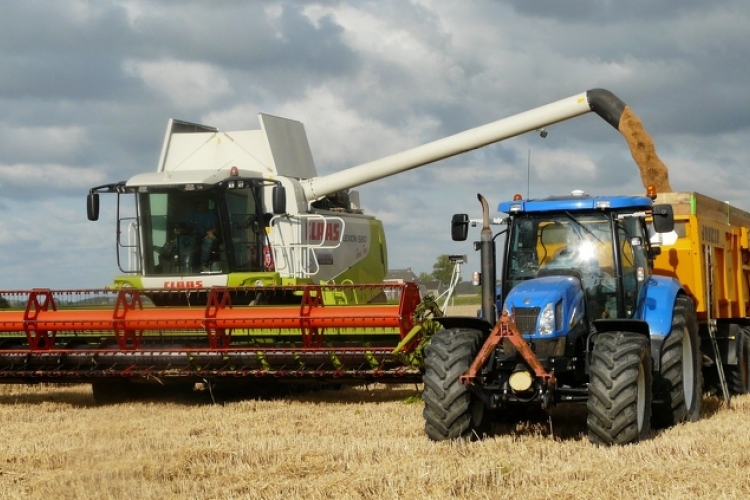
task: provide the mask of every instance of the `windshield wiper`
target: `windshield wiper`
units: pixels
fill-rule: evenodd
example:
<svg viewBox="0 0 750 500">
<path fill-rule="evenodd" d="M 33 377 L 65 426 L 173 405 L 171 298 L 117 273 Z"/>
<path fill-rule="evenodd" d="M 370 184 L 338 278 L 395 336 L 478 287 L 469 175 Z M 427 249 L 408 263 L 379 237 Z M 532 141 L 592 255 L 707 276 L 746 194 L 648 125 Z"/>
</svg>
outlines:
<svg viewBox="0 0 750 500">
<path fill-rule="evenodd" d="M 600 243 L 604 243 L 601 239 L 596 236 L 591 230 L 583 225 L 574 217 L 568 211 L 564 211 L 565 215 L 572 221 L 581 229 L 585 231 Z"/>
</svg>

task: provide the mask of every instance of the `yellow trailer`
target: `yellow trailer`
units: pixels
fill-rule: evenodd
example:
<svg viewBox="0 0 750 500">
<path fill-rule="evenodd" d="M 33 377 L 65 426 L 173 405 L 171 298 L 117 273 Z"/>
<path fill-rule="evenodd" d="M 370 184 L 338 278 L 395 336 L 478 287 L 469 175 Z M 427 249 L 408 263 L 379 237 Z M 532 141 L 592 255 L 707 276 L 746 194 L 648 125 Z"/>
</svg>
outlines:
<svg viewBox="0 0 750 500">
<path fill-rule="evenodd" d="M 654 259 L 654 274 L 676 277 L 695 304 L 699 323 L 706 381 L 721 386 L 724 377 L 730 393 L 741 394 L 750 392 L 750 214 L 729 204 L 695 192 L 659 193 L 655 202 L 669 204 L 674 209 L 675 229 L 673 233 L 655 235 L 662 251 Z"/>
</svg>

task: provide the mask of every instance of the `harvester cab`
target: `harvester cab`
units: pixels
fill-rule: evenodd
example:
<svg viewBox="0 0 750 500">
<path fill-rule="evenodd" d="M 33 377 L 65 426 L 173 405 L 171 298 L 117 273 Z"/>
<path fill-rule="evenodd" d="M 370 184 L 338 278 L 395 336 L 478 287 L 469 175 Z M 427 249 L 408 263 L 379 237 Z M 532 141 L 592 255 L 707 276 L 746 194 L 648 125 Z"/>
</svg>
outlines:
<svg viewBox="0 0 750 500">
<path fill-rule="evenodd" d="M 260 130 L 221 132 L 211 127 L 173 120 L 169 122 L 157 172 L 137 175 L 127 181 L 95 187 L 89 193 L 89 220 L 98 219 L 99 193 L 116 193 L 118 197 L 118 265 L 125 274 L 115 278 L 115 287 L 182 289 L 200 289 L 215 286 L 271 286 L 322 283 L 378 283 L 386 274 L 385 240 L 381 222 L 365 215 L 359 206 L 357 192 L 345 189 L 312 198 L 305 196 L 300 182 L 317 176 L 303 124 L 292 120 L 260 114 Z"/>
</svg>

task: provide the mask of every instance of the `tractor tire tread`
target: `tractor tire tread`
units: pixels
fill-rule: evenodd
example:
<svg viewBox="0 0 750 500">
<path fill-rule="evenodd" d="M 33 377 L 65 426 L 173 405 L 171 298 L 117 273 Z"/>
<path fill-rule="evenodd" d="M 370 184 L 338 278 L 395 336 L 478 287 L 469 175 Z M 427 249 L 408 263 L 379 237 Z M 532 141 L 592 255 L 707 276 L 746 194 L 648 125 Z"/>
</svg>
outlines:
<svg viewBox="0 0 750 500">
<path fill-rule="evenodd" d="M 651 388 L 652 384 L 650 344 L 647 338 L 640 334 L 628 332 L 605 332 L 596 336 L 592 356 L 589 385 L 589 397 L 587 403 L 588 415 L 587 422 L 589 439 L 592 443 L 601 445 L 626 444 L 639 441 L 647 438 L 650 430 Z M 645 389 L 644 400 L 639 402 L 639 381 Z M 644 414 L 639 425 L 638 416 L 638 404 L 642 405 Z"/>
<path fill-rule="evenodd" d="M 676 298 L 673 312 L 673 316 L 670 333 L 662 346 L 660 370 L 654 376 L 654 407 L 652 411 L 652 426 L 657 429 L 669 427 L 679 423 L 688 421 L 693 422 L 699 420 L 702 404 L 702 386 L 703 388 L 700 343 L 695 308 L 690 298 L 681 294 Z M 694 385 L 693 389 L 694 393 L 692 404 L 689 409 L 686 403 L 684 380 L 683 336 L 686 332 L 690 335 L 693 358 Z"/>
<path fill-rule="evenodd" d="M 441 441 L 450 439 L 483 437 L 488 429 L 487 409 L 477 407 L 482 404 L 461 382 L 459 378 L 466 372 L 481 346 L 483 338 L 481 331 L 469 329 L 451 329 L 440 331 L 433 336 L 429 345 L 426 349 L 423 399 L 425 404 L 423 415 L 425 422 L 425 431 L 429 438 L 435 441 Z"/>
</svg>

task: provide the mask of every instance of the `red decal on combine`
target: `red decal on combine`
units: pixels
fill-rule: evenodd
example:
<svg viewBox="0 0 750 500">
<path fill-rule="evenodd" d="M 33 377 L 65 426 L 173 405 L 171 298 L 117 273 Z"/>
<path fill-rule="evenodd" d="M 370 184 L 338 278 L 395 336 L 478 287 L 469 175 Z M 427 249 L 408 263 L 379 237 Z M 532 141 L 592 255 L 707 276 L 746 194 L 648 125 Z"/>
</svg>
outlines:
<svg viewBox="0 0 750 500">
<path fill-rule="evenodd" d="M 164 288 L 176 289 L 197 288 L 203 288 L 204 286 L 202 280 L 188 280 L 186 281 L 166 281 L 162 284 Z"/>
<path fill-rule="evenodd" d="M 338 221 L 327 220 L 329 221 L 308 221 L 308 239 L 311 241 L 317 241 L 338 242 L 341 237 L 341 223 Z"/>
</svg>

